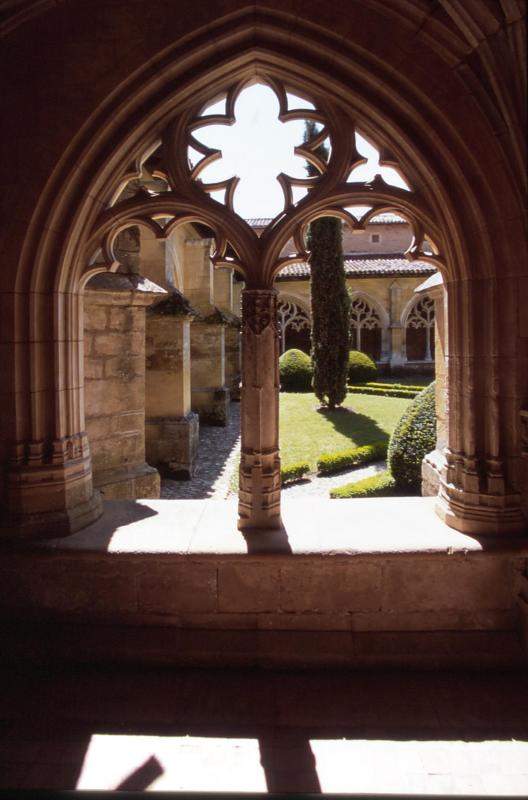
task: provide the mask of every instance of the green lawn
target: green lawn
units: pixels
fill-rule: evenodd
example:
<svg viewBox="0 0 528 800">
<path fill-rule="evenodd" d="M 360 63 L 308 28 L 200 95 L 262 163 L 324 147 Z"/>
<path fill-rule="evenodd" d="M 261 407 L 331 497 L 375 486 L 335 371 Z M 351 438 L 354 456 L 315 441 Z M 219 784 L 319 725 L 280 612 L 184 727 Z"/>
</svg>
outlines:
<svg viewBox="0 0 528 800">
<path fill-rule="evenodd" d="M 316 410 L 319 404 L 313 393 L 280 393 L 280 437 L 281 461 L 284 466 L 300 461 L 308 461 L 314 470 L 318 456 L 331 452 L 368 444 L 388 438 L 410 400 L 403 398 L 382 397 L 356 394 L 349 394 L 344 405 L 347 411 L 320 412 Z"/>
</svg>

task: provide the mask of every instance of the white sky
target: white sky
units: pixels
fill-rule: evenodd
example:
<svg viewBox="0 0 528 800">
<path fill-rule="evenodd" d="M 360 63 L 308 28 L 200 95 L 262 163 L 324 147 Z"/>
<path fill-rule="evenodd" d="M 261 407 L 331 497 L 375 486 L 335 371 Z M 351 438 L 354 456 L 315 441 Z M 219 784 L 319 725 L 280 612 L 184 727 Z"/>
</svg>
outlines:
<svg viewBox="0 0 528 800">
<path fill-rule="evenodd" d="M 211 183 L 237 175 L 242 178 L 235 192 L 234 203 L 235 210 L 241 217 L 273 217 L 282 210 L 284 201 L 283 192 L 275 177 L 281 172 L 300 178 L 306 177 L 305 160 L 294 155 L 293 147 L 302 143 L 305 125 L 303 120 L 281 123 L 278 119 L 279 106 L 276 96 L 269 87 L 257 84 L 246 89 L 240 94 L 235 107 L 236 122 L 233 126 L 221 125 L 208 126 L 195 130 L 195 138 L 207 146 L 221 149 L 223 157 L 205 169 L 200 176 L 203 181 Z M 379 168 L 377 151 L 356 133 L 356 146 L 359 152 L 368 159 L 367 163 L 352 172 L 352 181 L 363 181 L 371 179 L 375 173 L 380 171 L 387 182 L 407 188 L 398 175 L 392 168 Z M 208 107 L 204 113 L 225 113 L 225 100 Z M 289 108 L 314 107 L 289 95 Z M 294 190 L 294 201 L 300 199 L 306 190 Z M 189 154 L 193 164 L 197 161 L 196 153 L 191 150 Z M 214 199 L 223 200 L 223 193 L 213 193 Z"/>
</svg>

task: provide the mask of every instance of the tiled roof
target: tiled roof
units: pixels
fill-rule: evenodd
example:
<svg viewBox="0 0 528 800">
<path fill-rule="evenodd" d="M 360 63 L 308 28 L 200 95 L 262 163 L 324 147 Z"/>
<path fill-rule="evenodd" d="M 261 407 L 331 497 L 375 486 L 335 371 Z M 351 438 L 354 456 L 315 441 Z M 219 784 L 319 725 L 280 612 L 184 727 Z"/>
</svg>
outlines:
<svg viewBox="0 0 528 800">
<path fill-rule="evenodd" d="M 255 228 L 266 227 L 272 220 L 272 218 L 264 218 L 260 217 L 258 218 L 249 218 L 245 220 L 250 226 Z"/>
<path fill-rule="evenodd" d="M 399 254 L 350 254 L 345 256 L 344 264 L 346 277 L 387 276 L 408 276 L 431 275 L 436 271 L 434 267 L 426 262 L 415 261 L 409 262 Z M 310 275 L 310 268 L 306 261 L 284 267 L 278 275 L 276 280 L 308 279 Z"/>
<path fill-rule="evenodd" d="M 398 215 L 390 212 L 386 212 L 379 214 L 371 220 L 368 224 L 396 224 L 400 223 L 409 224 L 405 219 Z"/>
<path fill-rule="evenodd" d="M 405 219 L 391 212 L 387 212 L 379 214 L 367 224 L 400 224 L 398 223 L 408 224 Z M 272 218 L 257 217 L 259 218 L 249 218 L 245 220 L 251 227 L 258 228 L 265 228 L 272 220 Z"/>
</svg>

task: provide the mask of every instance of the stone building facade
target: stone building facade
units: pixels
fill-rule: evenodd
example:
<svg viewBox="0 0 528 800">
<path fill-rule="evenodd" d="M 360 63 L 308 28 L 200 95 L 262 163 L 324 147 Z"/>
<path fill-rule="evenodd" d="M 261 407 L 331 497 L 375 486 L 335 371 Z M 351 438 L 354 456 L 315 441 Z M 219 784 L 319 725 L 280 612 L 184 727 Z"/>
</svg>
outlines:
<svg viewBox="0 0 528 800">
<path fill-rule="evenodd" d="M 350 315 L 351 349 L 363 350 L 376 361 L 381 371 L 396 373 L 416 371 L 433 373 L 434 369 L 435 335 L 434 330 L 434 301 L 428 296 L 416 296 L 416 288 L 436 270 L 431 264 L 418 261 L 407 261 L 404 255 L 412 243 L 412 230 L 404 219 L 394 214 L 384 213 L 372 219 L 362 232 L 351 232 L 348 226 L 343 227 L 343 245 L 346 282 L 351 302 Z M 279 274 L 275 284 L 279 293 L 278 306 L 281 340 L 281 352 L 294 346 L 309 353 L 311 322 L 310 299 L 310 267 L 306 262 L 286 266 Z M 288 242 L 283 251 L 284 256 L 293 251 L 293 242 Z M 267 220 L 259 219 L 252 221 L 261 227 Z"/>
</svg>

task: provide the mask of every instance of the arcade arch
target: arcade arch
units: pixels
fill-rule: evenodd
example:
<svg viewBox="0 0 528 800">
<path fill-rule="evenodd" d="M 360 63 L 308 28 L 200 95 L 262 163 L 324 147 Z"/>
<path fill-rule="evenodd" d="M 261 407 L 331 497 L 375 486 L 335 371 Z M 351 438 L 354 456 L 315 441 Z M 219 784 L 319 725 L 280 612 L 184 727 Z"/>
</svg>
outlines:
<svg viewBox="0 0 528 800">
<path fill-rule="evenodd" d="M 202 35 L 186 41 L 185 66 L 176 46 L 159 61 L 157 70 L 134 75 L 98 112 L 85 127 L 53 174 L 29 226 L 16 284 L 19 295 L 29 298 L 29 327 L 33 332 L 31 355 L 27 365 L 29 392 L 14 398 L 18 434 L 11 457 L 6 496 L 7 526 L 22 526 L 28 508 L 44 527 L 46 513 L 62 520 L 65 532 L 82 526 L 101 512 L 91 486 L 90 456 L 84 432 L 78 305 L 85 267 L 92 253 L 101 246 L 103 261 L 89 271 L 115 269 L 113 243 L 119 232 L 137 221 L 148 224 L 156 236 L 166 236 L 175 226 L 196 220 L 209 226 L 216 235 L 215 264 L 236 266 L 247 280 L 243 303 L 245 352 L 240 509 L 240 527 L 265 528 L 280 526 L 279 464 L 277 447 L 276 296 L 272 286 L 274 276 L 287 263 L 306 258 L 302 233 L 311 220 L 331 212 L 355 226 L 384 211 L 396 211 L 411 220 L 416 235 L 407 257 L 434 262 L 443 273 L 449 300 L 449 433 L 439 504 L 440 514 L 456 528 L 486 532 L 517 529 L 524 525 L 520 502 L 520 446 L 515 438 L 504 438 L 503 418 L 512 408 L 500 392 L 497 363 L 491 358 L 477 375 L 474 356 L 481 351 L 492 353 L 501 315 L 494 280 L 494 248 L 486 232 L 486 217 L 498 210 L 490 182 L 482 179 L 478 197 L 464 164 L 475 165 L 469 143 L 461 141 L 448 115 L 437 111 L 419 86 L 394 85 L 389 67 L 367 59 L 361 66 L 353 47 L 340 58 L 340 71 L 330 80 L 327 63 L 334 55 L 330 41 L 299 26 L 293 43 L 281 44 L 281 18 L 271 16 L 260 25 L 251 17 L 232 34 L 218 27 L 216 55 L 204 64 Z M 183 144 L 204 105 L 227 90 L 227 125 L 236 93 L 250 80 L 266 80 L 278 95 L 283 116 L 300 113 L 288 109 L 284 86 L 311 99 L 317 111 L 311 116 L 327 124 L 333 152 L 305 199 L 295 205 L 291 202 L 294 180 L 280 176 L 287 205 L 259 238 L 228 208 L 233 182 L 226 182 L 227 207 L 207 197 L 185 162 Z M 378 178 L 366 186 L 346 182 L 357 160 L 350 132 L 356 124 L 381 147 L 382 162 L 404 172 L 412 191 L 389 188 Z M 170 190 L 109 204 L 123 184 L 145 173 L 166 180 Z M 362 220 L 351 220 L 343 208 L 363 204 L 373 208 Z M 298 250 L 294 257 L 280 258 L 280 250 L 293 233 Z M 40 312 L 41 295 L 53 296 L 53 322 Z M 44 472 L 53 491 L 44 498 L 37 488 Z M 262 379 L 258 388 L 248 365 L 260 362 Z M 43 395 L 37 396 L 43 371 L 52 378 Z M 317 165 L 314 141 L 301 151 Z M 435 243 L 433 256 L 423 252 L 425 234 Z M 131 93 L 131 83 L 142 86 L 142 92 Z M 413 124 L 407 125 L 411 107 Z"/>
</svg>

